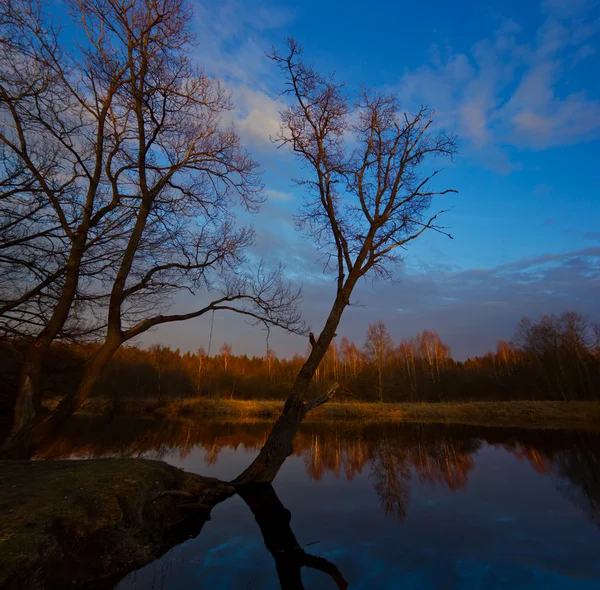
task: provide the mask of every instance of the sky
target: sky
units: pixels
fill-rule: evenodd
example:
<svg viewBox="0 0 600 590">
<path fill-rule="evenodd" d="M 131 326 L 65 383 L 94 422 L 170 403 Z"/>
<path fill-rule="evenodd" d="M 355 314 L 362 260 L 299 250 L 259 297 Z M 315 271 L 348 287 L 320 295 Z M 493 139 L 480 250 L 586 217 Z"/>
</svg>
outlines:
<svg viewBox="0 0 600 590">
<path fill-rule="evenodd" d="M 429 232 L 408 248 L 405 262 L 396 269 L 396 284 L 365 281 L 358 286 L 337 332 L 362 345 L 368 323 L 382 318 L 395 342 L 425 329 L 437 330 L 458 360 L 488 352 L 499 339 L 510 339 L 520 317 L 574 310 L 600 322 L 600 176 L 600 0 L 454 1 L 431 0 L 427 3 L 340 0 L 268 1 L 209 0 L 194 3 L 198 45 L 193 55 L 207 72 L 225 82 L 236 106 L 232 118 L 245 146 L 261 165 L 268 202 L 250 220 L 258 232 L 252 254 L 272 264 L 283 262 L 292 281 L 303 284 L 303 317 L 318 334 L 336 292 L 332 275 L 323 274 L 323 264 L 311 243 L 293 228 L 293 215 L 302 201 L 302 191 L 290 180 L 300 172 L 297 160 L 269 140 L 278 129 L 283 79 L 264 53 L 291 35 L 305 47 L 305 57 L 324 72 L 335 72 L 337 80 L 345 80 L 350 94 L 362 85 L 397 94 L 406 110 L 425 104 L 436 110 L 436 125 L 459 136 L 459 153 L 454 162 L 445 162 L 441 177 L 446 186 L 459 192 L 442 197 L 436 206 L 451 209 L 442 220 L 455 239 Z M 233 315 L 215 313 L 211 354 L 227 341 L 235 354 L 265 355 L 266 333 Z M 166 326 L 143 337 L 141 345 L 159 342 L 184 351 L 208 348 L 211 317 Z M 281 357 L 306 352 L 307 338 L 272 330 L 268 343 Z M 175 302 L 174 310 L 197 308 L 198 299 L 186 295 Z"/>
</svg>

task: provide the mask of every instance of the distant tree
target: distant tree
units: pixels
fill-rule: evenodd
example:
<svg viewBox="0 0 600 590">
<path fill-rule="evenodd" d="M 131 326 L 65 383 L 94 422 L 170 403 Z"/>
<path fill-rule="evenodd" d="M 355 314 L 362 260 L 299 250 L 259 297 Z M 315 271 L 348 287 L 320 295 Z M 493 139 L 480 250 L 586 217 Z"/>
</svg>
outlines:
<svg viewBox="0 0 600 590">
<path fill-rule="evenodd" d="M 564 399 L 577 398 L 590 395 L 593 385 L 589 370 L 590 364 L 598 362 L 593 356 L 594 346 L 594 327 L 588 319 L 575 312 L 566 312 L 561 315 L 541 315 L 534 321 L 523 317 L 517 327 L 513 342 L 527 355 L 534 359 L 548 388 Z"/>
<path fill-rule="evenodd" d="M 273 380 L 273 367 L 274 363 L 277 359 L 277 358 L 273 350 L 269 347 L 266 355 L 265 360 L 267 364 L 269 384 L 272 384 Z"/>
<path fill-rule="evenodd" d="M 416 401 L 418 390 L 417 361 L 418 357 L 418 347 L 414 338 L 409 339 L 403 338 L 398 347 L 397 352 L 398 357 L 403 361 L 402 366 L 406 374 L 411 394 L 411 401 Z"/>
<path fill-rule="evenodd" d="M 158 397 L 161 397 L 162 391 L 162 377 L 167 359 L 171 352 L 169 348 L 158 344 L 150 346 L 149 350 L 153 357 L 154 364 L 157 374 L 157 391 Z"/>
<path fill-rule="evenodd" d="M 425 330 L 417 335 L 415 344 L 416 344 L 419 356 L 427 369 L 432 383 L 439 383 L 440 377 L 440 367 L 450 356 L 450 347 L 442 341 L 439 335 L 436 331 Z"/>
<path fill-rule="evenodd" d="M 497 365 L 497 370 L 500 376 L 511 376 L 514 372 L 517 362 L 518 351 L 514 344 L 507 342 L 504 340 L 499 340 L 497 344 L 495 357 Z"/>
<path fill-rule="evenodd" d="M 222 366 L 225 373 L 228 369 L 229 363 L 231 357 L 232 351 L 232 347 L 228 343 L 224 343 L 220 349 L 220 354 Z"/>
<path fill-rule="evenodd" d="M 202 377 L 202 372 L 207 356 L 206 352 L 203 346 L 200 346 L 198 349 L 196 356 L 197 356 L 197 363 L 196 386 L 196 395 L 200 395 L 201 391 Z"/>
<path fill-rule="evenodd" d="M 383 401 L 383 371 L 391 356 L 393 351 L 393 341 L 389 333 L 385 324 L 381 319 L 374 323 L 369 323 L 364 347 L 368 359 L 374 364 L 377 375 L 377 396 L 379 401 Z"/>
<path fill-rule="evenodd" d="M 274 426 L 262 450 L 250 466 L 235 481 L 239 484 L 272 481 L 285 459 L 292 451 L 292 439 L 307 412 L 330 399 L 335 389 L 311 401 L 304 400 L 311 381 L 333 338 L 357 282 L 368 274 L 384 278 L 391 277 L 393 265 L 402 259 L 401 253 L 407 245 L 428 230 L 448 234 L 436 222 L 440 212 L 427 215 L 434 196 L 454 192 L 431 186 L 439 171 L 428 167 L 429 159 L 438 156 L 452 156 L 456 150 L 455 138 L 442 132 L 433 132 L 433 113 L 424 106 L 415 113 L 402 112 L 396 95 L 362 90 L 353 105 L 346 95 L 343 84 L 337 83 L 332 75 L 325 76 L 303 61 L 301 47 L 292 39 L 288 39 L 284 54 L 273 50 L 269 56 L 279 67 L 287 79 L 284 94 L 291 96 L 292 103 L 281 112 L 282 126 L 275 140 L 279 145 L 288 146 L 302 163 L 308 175 L 296 181 L 305 191 L 305 201 L 297 219 L 299 228 L 306 230 L 326 258 L 326 269 L 334 273 L 336 290 L 332 305 L 324 326 L 295 380 L 281 416 Z"/>
</svg>

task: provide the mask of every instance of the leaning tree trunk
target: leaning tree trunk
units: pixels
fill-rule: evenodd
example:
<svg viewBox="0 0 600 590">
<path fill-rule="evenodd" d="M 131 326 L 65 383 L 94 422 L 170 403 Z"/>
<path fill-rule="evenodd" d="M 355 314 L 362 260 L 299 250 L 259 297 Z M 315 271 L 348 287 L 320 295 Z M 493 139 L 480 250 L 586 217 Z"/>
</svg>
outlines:
<svg viewBox="0 0 600 590">
<path fill-rule="evenodd" d="M 12 431 L 4 444 L 3 448 L 14 440 L 19 438 L 39 420 L 42 411 L 41 376 L 44 361 L 52 343 L 63 328 L 66 322 L 75 297 L 79 279 L 81 259 L 83 254 L 85 239 L 85 234 L 80 232 L 72 247 L 66 267 L 65 280 L 57 303 L 48 322 L 44 328 L 28 346 L 21 370 L 19 382 L 19 389 L 15 406 Z"/>
<path fill-rule="evenodd" d="M 335 300 L 325 326 L 307 359 L 297 375 L 295 382 L 285 404 L 281 415 L 273 427 L 259 454 L 247 469 L 231 482 L 234 486 L 239 487 L 254 484 L 263 484 L 272 482 L 285 461 L 293 452 L 293 440 L 299 427 L 307 413 L 312 409 L 327 402 L 333 395 L 337 388 L 337 384 L 330 388 L 328 392 L 309 402 L 305 402 L 304 398 L 307 392 L 311 381 L 336 333 L 343 311 L 348 304 L 351 286 L 339 292 Z"/>
<path fill-rule="evenodd" d="M 293 452 L 293 440 L 300 425 L 308 411 L 307 406 L 302 400 L 302 395 L 309 386 L 309 380 L 302 389 L 294 387 L 294 389 L 286 401 L 282 414 L 274 425 L 258 456 L 247 469 L 231 483 L 236 486 L 242 486 L 250 484 L 269 483 L 273 481 L 284 462 Z"/>
</svg>

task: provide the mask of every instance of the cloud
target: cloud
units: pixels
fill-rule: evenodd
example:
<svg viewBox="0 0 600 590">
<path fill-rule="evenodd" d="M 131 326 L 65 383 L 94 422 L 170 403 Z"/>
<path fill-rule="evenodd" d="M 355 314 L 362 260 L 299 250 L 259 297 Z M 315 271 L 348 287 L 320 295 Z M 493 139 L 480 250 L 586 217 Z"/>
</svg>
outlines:
<svg viewBox="0 0 600 590">
<path fill-rule="evenodd" d="M 468 51 L 458 52 L 442 47 L 431 47 L 431 63 L 406 73 L 399 82 L 399 93 L 407 108 L 423 102 L 436 108 L 439 124 L 458 133 L 470 157 L 506 174 L 522 165 L 513 159 L 514 149 L 542 149 L 589 140 L 600 136 L 600 101 L 574 86 L 576 80 L 568 77 L 570 66 L 595 57 L 597 20 L 581 18 L 592 8 L 589 2 L 548 0 L 542 3 L 544 19 L 533 36 L 524 41 L 525 28 L 510 18 L 500 21 L 494 34 L 473 44 Z M 520 316 L 574 310 L 589 314 L 598 322 L 597 297 L 600 280 L 600 247 L 518 260 L 491 268 L 454 269 L 437 263 L 418 269 L 400 267 L 398 285 L 360 283 L 351 301 L 360 305 L 348 309 L 338 332 L 362 343 L 368 322 L 384 318 L 396 340 L 427 328 L 436 329 L 450 343 L 457 358 L 481 354 L 494 347 L 497 338 L 509 339 Z M 271 34 L 279 39 L 292 14 L 264 4 L 209 0 L 198 7 L 199 49 L 206 71 L 224 80 L 237 106 L 231 117 L 247 146 L 277 153 L 268 138 L 278 130 L 280 106 L 272 89 L 280 87 L 275 71 L 262 52 L 271 45 Z M 306 320 L 318 329 L 328 313 L 335 290 L 333 276 L 323 273 L 321 254 L 312 243 L 293 231 L 293 220 L 288 205 L 292 194 L 272 188 L 261 215 L 250 220 L 258 230 L 253 256 L 265 258 L 269 264 L 285 263 L 292 281 L 304 284 Z M 240 322 L 239 316 L 217 314 L 213 344 L 216 350 L 225 341 L 233 341 L 235 351 L 261 355 L 265 352 L 264 334 Z M 210 322 L 206 319 L 163 327 L 159 340 L 190 350 L 206 342 Z M 305 351 L 306 339 L 272 331 L 271 346 L 283 356 Z M 555 189 L 539 183 L 533 191 L 538 197 L 549 197 Z M 194 308 L 198 301 L 179 300 L 180 310 Z M 588 243 L 598 246 L 598 232 L 587 232 Z"/>
<path fill-rule="evenodd" d="M 542 9 L 551 14 L 560 18 L 567 18 L 581 15 L 592 8 L 595 2 L 588 0 L 542 0 Z"/>
<path fill-rule="evenodd" d="M 580 47 L 575 53 L 572 60 L 572 66 L 574 66 L 588 57 L 594 56 L 596 52 L 595 48 L 588 44 L 587 44 Z"/>
<path fill-rule="evenodd" d="M 278 39 L 282 36 L 282 32 L 294 17 L 291 11 L 273 2 L 248 3 L 237 0 L 210 1 L 195 4 L 196 17 L 195 24 L 198 41 L 198 63 L 207 73 L 220 79 L 231 93 L 235 109 L 227 118 L 227 122 L 233 122 L 245 144 L 263 150 L 271 148 L 270 137 L 279 130 L 279 106 L 275 99 L 275 93 L 271 89 L 277 86 L 277 71 L 265 55 L 272 42 L 273 34 Z"/>
<path fill-rule="evenodd" d="M 578 237 L 582 237 L 589 241 L 596 242 L 600 242 L 600 232 L 594 231 L 569 230 L 568 230 L 569 235 L 570 234 Z"/>
<path fill-rule="evenodd" d="M 281 106 L 265 92 L 251 88 L 242 84 L 232 86 L 236 108 L 233 114 L 233 121 L 237 130 L 245 144 L 254 146 L 262 150 L 269 149 L 277 149 L 270 140 L 278 133 L 280 126 L 279 110 Z"/>
<path fill-rule="evenodd" d="M 521 259 L 494 267 L 453 270 L 444 265 L 428 265 L 424 272 L 409 271 L 406 267 L 398 269 L 399 282 L 395 284 L 379 283 L 374 286 L 368 279 L 359 283 L 351 299 L 353 305 L 345 311 L 338 333 L 361 345 L 369 322 L 383 319 L 396 342 L 425 329 L 436 329 L 443 339 L 450 344 L 453 356 L 458 359 L 484 354 L 494 348 L 498 339 L 511 339 L 519 319 L 524 316 L 535 317 L 543 313 L 560 313 L 571 310 L 586 314 L 594 321 L 599 322 L 597 296 L 600 285 L 600 245 L 582 249 Z M 304 291 L 303 316 L 316 329 L 323 325 L 335 293 L 333 276 L 322 273 L 322 264 L 316 264 L 317 252 L 308 247 L 306 252 L 299 238 L 292 243 L 278 231 L 267 233 L 260 231 L 259 250 L 271 253 L 273 260 L 281 260 L 288 265 L 292 277 L 298 284 L 302 280 Z M 261 355 L 266 351 L 266 334 L 258 328 L 243 323 L 240 318 L 224 312 L 216 315 L 213 345 L 215 351 L 226 341 L 234 343 L 234 352 Z M 144 344 L 156 341 L 194 351 L 200 343 L 205 345 L 211 318 L 169 325 L 145 337 Z M 305 353 L 307 343 L 304 337 L 287 335 L 274 329 L 270 336 L 270 345 L 279 355 L 291 357 L 295 353 Z M 199 302 L 181 301 L 182 310 L 192 308 Z M 275 224 L 285 223 L 285 214 Z"/>
<path fill-rule="evenodd" d="M 399 269 L 399 282 L 393 285 L 381 283 L 373 287 L 370 281 L 359 283 L 352 298 L 353 306 L 346 311 L 338 332 L 362 344 L 368 323 L 380 319 L 384 320 L 396 342 L 405 337 L 409 337 L 424 329 L 435 329 L 450 344 L 455 358 L 462 359 L 484 353 L 494 348 L 498 339 L 510 339 L 521 316 L 535 317 L 542 313 L 561 313 L 568 310 L 574 310 L 589 315 L 594 321 L 600 321 L 596 303 L 600 279 L 600 247 L 595 247 L 522 259 L 490 268 L 477 268 L 452 270 L 443 265 L 436 268 L 430 265 L 422 272 Z M 322 281 L 314 284 L 309 278 L 305 283 L 305 296 L 304 309 L 307 320 L 317 326 L 321 324 L 335 286 Z"/>
<path fill-rule="evenodd" d="M 558 77 L 558 64 L 554 61 L 547 61 L 531 67 L 523 76 L 513 95 L 503 108 L 502 115 L 507 123 L 512 126 L 511 137 L 513 141 L 533 147 L 548 147 L 558 145 L 566 145 L 598 137 L 600 130 L 600 101 L 588 99 L 584 93 L 573 93 L 561 99 L 555 95 L 554 86 Z"/>
<path fill-rule="evenodd" d="M 520 25 L 511 19 L 502 21 L 493 36 L 476 42 L 467 53 L 457 53 L 437 47 L 432 48 L 432 62 L 404 75 L 399 83 L 399 94 L 409 108 L 421 103 L 430 104 L 436 108 L 439 125 L 456 131 L 465 140 L 471 154 L 493 168 L 509 171 L 517 165 L 509 160 L 506 149 L 510 147 L 539 149 L 572 144 L 600 137 L 600 100 L 577 88 L 572 89 L 573 82 L 565 63 L 575 64 L 594 55 L 598 21 L 590 17 L 577 19 L 593 8 L 590 2 L 547 0 L 542 4 L 547 18 L 529 41 L 523 41 Z"/>
<path fill-rule="evenodd" d="M 195 29 L 197 33 L 199 55 L 201 55 L 203 67 L 210 73 L 222 79 L 246 83 L 252 86 L 266 82 L 271 75 L 269 65 L 264 54 L 269 45 L 269 33 L 279 31 L 288 25 L 294 16 L 289 10 L 273 2 L 247 3 L 240 0 L 209 0 L 202 3 L 195 3 Z"/>
<path fill-rule="evenodd" d="M 293 199 L 293 195 L 290 193 L 271 189 L 267 189 L 265 192 L 268 199 L 278 201 L 289 201 Z"/>
</svg>

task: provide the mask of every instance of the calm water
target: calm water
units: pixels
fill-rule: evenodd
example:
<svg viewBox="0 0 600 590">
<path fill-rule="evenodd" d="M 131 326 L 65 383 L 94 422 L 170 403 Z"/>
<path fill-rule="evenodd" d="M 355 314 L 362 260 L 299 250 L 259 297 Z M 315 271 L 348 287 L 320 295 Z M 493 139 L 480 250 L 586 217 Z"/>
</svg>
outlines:
<svg viewBox="0 0 600 590">
<path fill-rule="evenodd" d="M 237 495 L 214 508 L 199 536 L 177 547 L 157 561 L 129 575 L 117 586 L 121 590 L 136 588 L 255 589 L 281 588 L 299 588 L 300 575 L 305 588 L 343 588 L 342 575 L 351 588 L 372 589 L 589 589 L 600 589 L 600 436 L 577 432 L 541 432 L 434 425 L 353 425 L 336 423 L 305 427 L 296 438 L 295 454 L 287 460 L 273 486 L 245 501 Z M 118 420 L 108 424 L 83 421 L 45 453 L 49 456 L 131 455 L 159 458 L 192 472 L 228 479 L 238 474 L 254 458 L 268 431 L 268 424 L 230 425 Z"/>
</svg>

